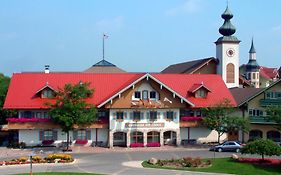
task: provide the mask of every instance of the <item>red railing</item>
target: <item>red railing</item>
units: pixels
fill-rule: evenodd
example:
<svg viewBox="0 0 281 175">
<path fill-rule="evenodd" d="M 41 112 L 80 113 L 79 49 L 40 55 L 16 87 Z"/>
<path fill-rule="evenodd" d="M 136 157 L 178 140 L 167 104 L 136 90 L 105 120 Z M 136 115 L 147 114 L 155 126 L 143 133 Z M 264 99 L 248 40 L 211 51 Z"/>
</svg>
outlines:
<svg viewBox="0 0 281 175">
<path fill-rule="evenodd" d="M 202 120 L 203 117 L 189 116 L 183 116 L 185 117 L 181 117 L 180 120 L 183 121 L 197 121 Z"/>
<path fill-rule="evenodd" d="M 20 122 L 24 123 L 25 122 L 51 122 L 51 119 L 47 119 L 35 118 L 7 118 L 7 121 L 11 123 L 15 123 Z"/>
</svg>

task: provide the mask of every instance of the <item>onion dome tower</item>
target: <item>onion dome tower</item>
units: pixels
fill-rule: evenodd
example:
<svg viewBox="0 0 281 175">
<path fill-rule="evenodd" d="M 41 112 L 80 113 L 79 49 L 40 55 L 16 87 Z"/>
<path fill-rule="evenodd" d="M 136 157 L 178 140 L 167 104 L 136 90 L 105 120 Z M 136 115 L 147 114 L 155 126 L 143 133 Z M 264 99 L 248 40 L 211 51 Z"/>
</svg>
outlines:
<svg viewBox="0 0 281 175">
<path fill-rule="evenodd" d="M 253 38 L 252 40 L 251 47 L 249 51 L 249 60 L 247 64 L 246 65 L 246 77 L 251 83 L 255 88 L 259 88 L 259 66 L 256 60 L 256 50 L 255 50 Z"/>
<path fill-rule="evenodd" d="M 217 73 L 221 75 L 228 88 L 238 87 L 239 85 L 239 46 L 240 40 L 238 40 L 236 36 L 232 35 L 236 33 L 236 28 L 232 25 L 231 20 L 233 17 L 233 15 L 229 9 L 228 4 L 224 12 L 221 16 L 224 21 L 223 25 L 219 28 L 219 32 L 222 36 L 218 38 L 216 42 L 215 41 L 216 47 L 216 56 L 218 60 L 217 69 Z"/>
</svg>

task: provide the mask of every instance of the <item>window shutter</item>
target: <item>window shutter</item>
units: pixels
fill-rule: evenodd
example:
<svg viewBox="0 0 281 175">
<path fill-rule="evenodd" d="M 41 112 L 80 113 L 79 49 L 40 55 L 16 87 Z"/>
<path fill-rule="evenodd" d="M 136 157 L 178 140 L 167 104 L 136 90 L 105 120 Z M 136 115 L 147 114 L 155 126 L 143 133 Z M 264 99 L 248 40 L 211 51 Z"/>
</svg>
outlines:
<svg viewBox="0 0 281 175">
<path fill-rule="evenodd" d="M 176 120 L 177 118 L 177 112 L 173 112 L 173 120 Z"/>
<path fill-rule="evenodd" d="M 147 117 L 146 115 L 147 119 L 150 119 L 150 112 L 147 112 Z"/>
<path fill-rule="evenodd" d="M 73 140 L 76 140 L 77 138 L 77 130 L 73 130 Z"/>
<path fill-rule="evenodd" d="M 58 140 L 58 132 L 55 130 L 53 130 L 53 140 Z"/>
<path fill-rule="evenodd" d="M 124 116 L 124 119 L 127 119 L 127 112 L 123 112 Z"/>
<path fill-rule="evenodd" d="M 161 113 L 159 112 L 157 112 L 157 119 L 160 119 L 161 115 Z"/>
<path fill-rule="evenodd" d="M 129 114 L 130 116 L 131 121 L 133 118 L 133 112 L 130 112 Z"/>
<path fill-rule="evenodd" d="M 87 140 L 91 140 L 91 130 L 86 130 L 86 138 Z"/>
<path fill-rule="evenodd" d="M 142 112 L 140 112 L 140 119 L 143 120 L 144 118 L 144 113 Z"/>
<path fill-rule="evenodd" d="M 259 112 L 260 116 L 263 116 L 263 111 L 261 109 Z"/>
<path fill-rule="evenodd" d="M 116 112 L 114 112 L 112 113 L 113 117 L 113 120 L 117 119 L 116 118 Z"/>
<path fill-rule="evenodd" d="M 39 132 L 39 140 L 42 141 L 44 137 L 44 132 L 45 131 L 41 130 Z"/>
</svg>

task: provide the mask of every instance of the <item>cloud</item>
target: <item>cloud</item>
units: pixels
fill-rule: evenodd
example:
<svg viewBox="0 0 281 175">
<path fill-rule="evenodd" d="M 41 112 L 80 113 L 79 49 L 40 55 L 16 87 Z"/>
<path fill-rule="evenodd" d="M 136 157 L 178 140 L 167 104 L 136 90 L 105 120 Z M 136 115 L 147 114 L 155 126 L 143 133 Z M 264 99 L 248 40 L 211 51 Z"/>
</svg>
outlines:
<svg viewBox="0 0 281 175">
<path fill-rule="evenodd" d="M 166 11 L 166 14 L 169 16 L 174 16 L 184 14 L 191 14 L 196 13 L 200 11 L 202 7 L 201 0 L 187 0 L 182 4 L 177 6 Z"/>
<path fill-rule="evenodd" d="M 276 26 L 272 28 L 273 33 L 274 32 L 279 32 L 277 33 L 281 32 L 281 25 L 277 26 Z"/>
<path fill-rule="evenodd" d="M 124 18 L 121 16 L 117 16 L 117 17 L 110 19 L 103 19 L 97 22 L 96 21 L 96 26 L 98 29 L 99 30 L 104 32 L 105 31 L 109 31 L 118 30 L 123 27 L 124 23 Z"/>
</svg>

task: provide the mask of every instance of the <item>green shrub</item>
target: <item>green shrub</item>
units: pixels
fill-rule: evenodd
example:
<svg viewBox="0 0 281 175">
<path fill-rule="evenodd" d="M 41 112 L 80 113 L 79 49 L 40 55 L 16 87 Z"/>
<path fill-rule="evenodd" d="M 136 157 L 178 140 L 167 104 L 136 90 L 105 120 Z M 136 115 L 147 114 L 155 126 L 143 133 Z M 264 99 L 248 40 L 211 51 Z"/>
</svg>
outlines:
<svg viewBox="0 0 281 175">
<path fill-rule="evenodd" d="M 264 160 L 264 156 L 270 156 L 277 155 L 277 156 L 281 155 L 281 147 L 271 140 L 267 139 L 257 139 L 257 140 L 249 142 L 247 145 L 242 148 L 241 153 L 244 154 L 258 154 L 262 156 L 262 160 Z"/>
</svg>

